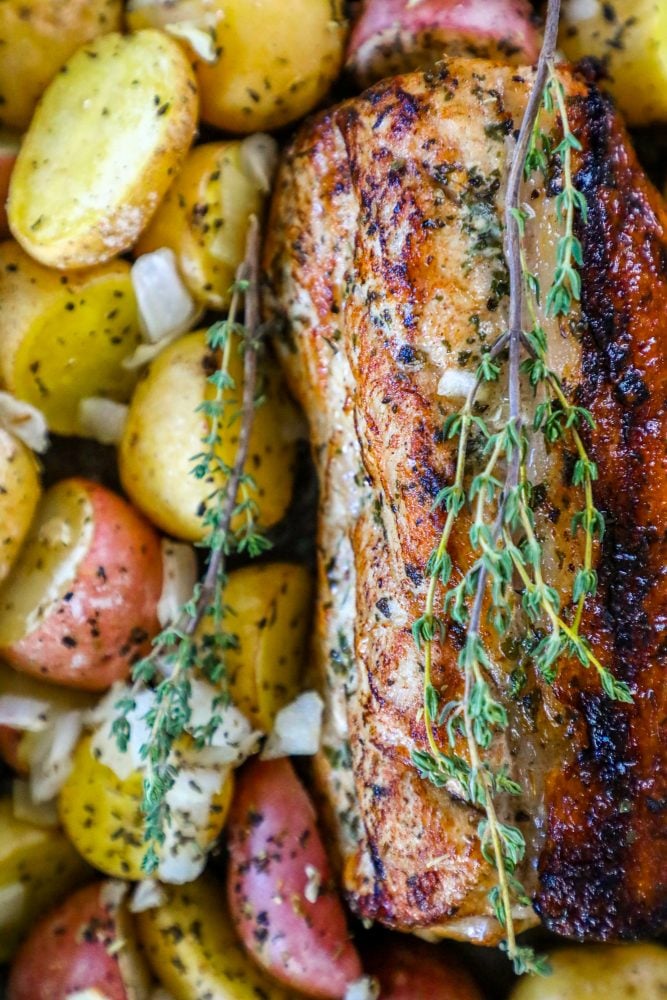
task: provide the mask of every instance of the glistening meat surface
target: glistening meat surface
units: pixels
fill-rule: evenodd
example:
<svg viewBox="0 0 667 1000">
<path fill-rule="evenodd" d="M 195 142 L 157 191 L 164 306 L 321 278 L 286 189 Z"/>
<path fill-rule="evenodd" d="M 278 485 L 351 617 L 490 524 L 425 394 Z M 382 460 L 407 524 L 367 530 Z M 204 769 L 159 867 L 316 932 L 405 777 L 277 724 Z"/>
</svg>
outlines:
<svg viewBox="0 0 667 1000">
<path fill-rule="evenodd" d="M 316 771 L 337 843 L 345 890 L 356 913 L 395 927 L 491 943 L 501 936 L 486 899 L 495 875 L 480 855 L 476 830 L 480 815 L 459 799 L 456 786 L 437 789 L 421 778 L 411 762 L 411 751 L 424 748 L 421 659 L 411 637 L 411 623 L 424 611 L 425 566 L 440 534 L 443 513 L 433 509 L 434 497 L 453 477 L 453 444 L 442 440 L 442 422 L 461 405 L 484 348 L 506 329 L 507 295 L 501 224 L 507 165 L 531 82 L 531 73 L 480 61 L 450 59 L 435 71 L 386 81 L 306 125 L 287 153 L 279 176 L 265 258 L 268 312 L 282 324 L 279 347 L 292 387 L 308 414 L 320 480 L 319 591 L 315 651 L 327 708 L 325 738 Z M 667 214 L 639 167 L 618 119 L 594 87 L 563 72 L 573 128 L 584 148 L 577 156 L 577 183 L 588 199 L 590 222 L 585 229 L 582 312 L 565 325 L 546 320 L 551 360 L 571 396 L 592 409 L 598 425 L 586 444 L 601 470 L 595 500 L 607 517 L 608 531 L 596 557 L 601 589 L 585 613 L 584 630 L 613 673 L 633 686 L 634 705 L 612 703 L 600 692 L 597 677 L 574 662 L 564 662 L 553 689 L 531 675 L 521 684 L 521 642 L 504 643 L 493 658 L 494 682 L 511 715 L 508 733 L 491 748 L 494 762 L 506 765 L 525 790 L 522 798 L 502 804 L 507 816 L 521 825 L 529 847 L 523 877 L 546 924 L 565 934 L 602 939 L 654 932 L 664 925 L 667 875 L 665 758 L 666 480 Z M 570 517 L 580 503 L 569 485 L 570 459 L 535 442 L 528 471 L 542 498 L 536 523 L 552 580 L 565 602 L 581 559 L 581 541 L 570 534 Z M 545 285 L 553 273 L 557 226 L 554 203 L 560 182 L 557 170 L 547 184 L 527 184 L 526 197 L 537 217 L 530 259 Z M 461 695 L 461 677 L 456 661 L 463 635 L 453 627 L 437 653 L 434 678 L 445 703 Z M 456 568 L 467 567 L 472 555 L 464 518 L 450 546 Z M 503 392 L 483 399 L 487 422 L 503 418 Z M 515 915 L 526 926 L 537 919 L 527 907 Z"/>
</svg>

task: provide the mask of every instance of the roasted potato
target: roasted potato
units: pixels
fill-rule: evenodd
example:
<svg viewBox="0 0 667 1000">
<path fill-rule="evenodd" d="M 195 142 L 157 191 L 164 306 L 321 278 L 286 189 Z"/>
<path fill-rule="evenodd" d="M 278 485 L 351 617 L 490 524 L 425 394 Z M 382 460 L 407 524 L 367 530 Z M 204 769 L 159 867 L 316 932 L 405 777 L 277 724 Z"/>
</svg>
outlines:
<svg viewBox="0 0 667 1000">
<path fill-rule="evenodd" d="M 125 403 L 137 379 L 136 373 L 123 367 L 122 361 L 133 353 L 142 340 L 128 262 L 119 260 L 84 271 L 58 273 L 35 262 L 13 240 L 0 244 L 0 375 L 7 390 L 42 411 L 51 430 L 64 435 L 80 434 L 79 403 L 87 397 L 101 397 Z"/>
<path fill-rule="evenodd" d="M 234 280 L 236 269 L 243 259 L 249 219 L 252 214 L 260 215 L 262 205 L 262 194 L 258 184 L 244 165 L 241 141 L 200 145 L 190 152 L 180 173 L 135 248 L 137 255 L 168 247 L 175 253 L 180 271 L 191 293 L 199 302 L 211 307 L 221 309 L 229 303 L 229 290 Z"/>
<path fill-rule="evenodd" d="M 44 94 L 23 141 L 11 178 L 8 208 L 10 230 L 28 253 L 45 265 L 64 269 L 93 266 L 108 260 L 132 246 L 154 212 L 180 166 L 195 134 L 197 115 L 197 93 L 193 72 L 180 46 L 162 32 L 148 31 L 129 36 L 107 34 L 80 50 L 69 60 Z"/>
<path fill-rule="evenodd" d="M 199 1000 L 207 996 L 222 1000 L 293 1000 L 293 994 L 267 979 L 245 954 L 238 941 L 225 904 L 223 888 L 206 876 L 184 887 L 165 887 L 167 900 L 157 908 L 138 914 L 136 920 L 139 939 L 154 972 L 176 1000 Z"/>
<path fill-rule="evenodd" d="M 79 890 L 39 922 L 21 948 L 12 966 L 8 986 L 7 1000 L 69 1000 L 75 997 L 102 1000 L 148 1000 L 150 989 L 149 976 L 134 942 L 134 931 L 124 898 L 125 888 L 122 883 L 96 882 Z"/>
<path fill-rule="evenodd" d="M 31 451 L 9 432 L 0 427 L 0 523 L 3 527 L 0 548 L 0 584 L 5 580 L 17 557 L 30 526 L 41 495 L 41 487 L 39 469 Z"/>
<path fill-rule="evenodd" d="M 471 55 L 514 62 L 521 65 L 534 62 L 539 52 L 540 42 L 531 4 L 526 0 L 420 0 L 419 4 L 407 0 L 365 0 L 351 36 L 347 56 L 347 68 L 355 77 L 360 86 L 365 87 L 380 79 L 419 68 L 427 68 L 447 53 L 454 55 Z"/>
<path fill-rule="evenodd" d="M 120 29 L 122 21 L 122 0 L 31 0 L 30 4 L 22 0 L 4 0 L 0 5 L 0 114 L 0 125 L 20 130 L 27 128 L 36 105 L 46 87 L 61 67 L 77 49 L 101 34 Z"/>
<path fill-rule="evenodd" d="M 4 130 L 0 130 L 0 238 L 4 238 L 9 235 L 9 229 L 6 206 L 11 175 L 18 154 L 19 144 L 19 136 Z"/>
<path fill-rule="evenodd" d="M 289 988 L 323 1000 L 340 1000 L 348 986 L 362 976 L 359 957 L 349 935 L 342 903 L 331 881 L 331 871 L 317 827 L 314 808 L 288 760 L 284 758 L 276 761 L 251 761 L 239 773 L 237 792 L 230 812 L 228 842 L 230 858 L 228 873 L 228 895 L 233 922 L 247 950 L 264 969 Z"/>
<path fill-rule="evenodd" d="M 337 75 L 342 62 L 346 28 L 340 0 L 293 0 L 288 5 L 269 0 L 204 0 L 131 0 L 128 6 L 128 22 L 132 28 L 159 27 L 176 24 L 184 28 L 200 87 L 202 119 L 210 124 L 227 131 L 242 133 L 276 129 L 305 115 L 322 99 Z"/>
<path fill-rule="evenodd" d="M 381 1000 L 482 1000 L 482 995 L 476 984 L 451 951 L 447 952 L 440 946 L 436 946 L 413 939 L 404 939 L 397 935 L 383 935 L 374 941 L 373 946 L 364 953 L 364 969 L 379 981 Z"/>
<path fill-rule="evenodd" d="M 526 977 L 519 982 L 511 995 L 511 1000 L 632 1000 L 658 1000 L 667 996 L 667 949 L 657 944 L 643 943 L 641 944 L 586 946 L 555 951 L 550 957 L 552 974 L 545 978 Z"/>
<path fill-rule="evenodd" d="M 656 122 L 667 122 L 667 4 L 662 0 L 615 0 L 603 3 L 599 0 L 583 3 L 579 0 L 564 0 L 559 42 L 568 58 L 574 61 L 591 55 L 601 60 L 606 76 L 604 84 L 610 90 L 630 125 L 644 125 Z"/>
<path fill-rule="evenodd" d="M 256 728 L 268 733 L 271 729 L 277 712 L 297 695 L 304 662 L 311 609 L 310 604 L 312 588 L 310 573 L 302 566 L 285 563 L 271 563 L 245 567 L 230 573 L 225 593 L 225 603 L 230 609 L 225 621 L 225 629 L 236 638 L 236 646 L 225 651 L 226 677 L 232 700 Z M 212 620 L 205 619 L 200 633 L 203 637 L 212 632 Z"/>
<path fill-rule="evenodd" d="M 63 826 L 73 844 L 86 860 L 105 874 L 135 880 L 145 877 L 141 866 L 147 847 L 143 839 L 144 819 L 141 809 L 143 776 L 138 770 L 122 780 L 108 767 L 99 761 L 93 751 L 91 736 L 86 736 L 80 742 L 75 753 L 72 769 L 61 790 L 59 798 L 59 812 Z M 206 821 L 196 826 L 197 846 L 204 852 L 218 838 L 227 817 L 233 789 L 233 779 L 231 772 L 220 776 L 218 790 L 212 798 Z M 187 775 L 196 783 L 197 771 L 192 769 Z M 195 810 L 194 795 L 190 807 Z"/>
<path fill-rule="evenodd" d="M 92 873 L 61 831 L 34 826 L 14 817 L 11 796 L 0 797 L 0 964 L 12 957 L 20 941 L 44 912 L 72 889 L 90 877 Z"/>
<path fill-rule="evenodd" d="M 55 683 L 86 690 L 104 690 L 114 681 L 126 676 L 132 663 L 148 650 L 152 636 L 160 630 L 156 611 L 161 592 L 162 569 L 159 535 L 125 500 L 100 485 L 81 479 L 69 479 L 56 484 L 45 493 L 21 556 L 0 591 L 0 654 L 15 668 Z"/>
<path fill-rule="evenodd" d="M 197 479 L 191 473 L 193 456 L 202 451 L 202 440 L 208 431 L 208 420 L 196 409 L 216 391 L 207 379 L 217 369 L 218 359 L 208 350 L 205 333 L 199 332 L 184 336 L 166 348 L 152 363 L 145 378 L 138 385 L 133 396 L 119 451 L 121 481 L 129 497 L 154 523 L 173 536 L 199 542 L 206 532 L 203 521 L 204 506 L 213 489 L 222 482 L 222 477 Z M 285 430 L 293 419 L 293 409 L 286 396 L 278 373 L 266 364 L 265 401 L 256 411 L 247 468 L 258 488 L 252 495 L 259 505 L 259 521 L 264 528 L 281 520 L 291 499 L 295 450 L 294 442 Z M 238 423 L 226 430 L 221 453 L 223 460 L 231 465 L 235 457 Z M 242 358 L 235 347 L 231 352 L 230 373 L 239 389 L 242 381 Z M 225 396 L 230 412 L 237 412 L 239 395 L 236 388 L 228 390 Z"/>
</svg>

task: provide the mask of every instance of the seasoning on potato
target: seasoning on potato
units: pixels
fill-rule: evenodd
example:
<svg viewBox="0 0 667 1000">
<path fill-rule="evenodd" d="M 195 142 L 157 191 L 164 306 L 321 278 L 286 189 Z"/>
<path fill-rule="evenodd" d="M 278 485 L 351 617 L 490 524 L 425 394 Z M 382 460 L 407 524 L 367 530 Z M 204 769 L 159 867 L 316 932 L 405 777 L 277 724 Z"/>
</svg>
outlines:
<svg viewBox="0 0 667 1000">
<path fill-rule="evenodd" d="M 126 677 L 132 664 L 149 648 L 151 639 L 159 630 L 157 608 L 162 586 L 162 566 L 158 533 L 124 499 L 98 484 L 81 479 L 69 479 L 54 485 L 45 494 L 21 555 L 0 592 L 0 652 L 9 664 L 30 674 L 60 684 L 86 690 L 104 690 L 116 680 Z"/>
<path fill-rule="evenodd" d="M 0 426 L 0 522 L 2 529 L 0 552 L 0 583 L 5 580 L 16 560 L 31 523 L 41 495 L 41 486 L 38 466 L 32 452 L 12 434 Z"/>
<path fill-rule="evenodd" d="M 201 93 L 201 114 L 204 121 L 226 131 L 242 133 L 275 129 L 294 121 L 311 111 L 325 95 L 338 74 L 343 58 L 346 27 L 341 0 L 292 0 L 287 5 L 270 0 L 256 0 L 251 5 L 244 0 L 132 0 L 128 6 L 128 22 L 131 28 L 182 26 L 186 28 L 181 37 L 189 38 L 188 49 L 193 58 Z M 209 54 L 201 45 L 208 36 Z"/>
<path fill-rule="evenodd" d="M 28 402 L 43 412 L 50 429 L 59 434 L 74 435 L 81 433 L 79 410 L 82 399 L 96 396 L 124 403 L 131 394 L 138 375 L 123 366 L 123 361 L 133 353 L 142 340 L 128 262 L 119 259 L 85 271 L 59 273 L 36 262 L 12 240 L 0 244 L 0 375 L 5 387 L 19 399 Z"/>
<path fill-rule="evenodd" d="M 667 948 L 658 943 L 645 943 L 561 948 L 550 955 L 551 975 L 545 978 L 525 977 L 517 984 L 511 995 L 511 1000 L 632 1000 L 655 1000 L 667 996 Z"/>
<path fill-rule="evenodd" d="M 48 267 L 67 268 L 92 267 L 130 248 L 150 219 L 184 159 L 195 132 L 198 108 L 196 83 L 190 65 L 180 46 L 161 31 L 145 31 L 128 36 L 111 33 L 78 50 L 48 87 L 26 133 L 11 177 L 8 210 L 11 231 L 29 254 Z"/>
<path fill-rule="evenodd" d="M 203 516 L 207 499 L 224 480 L 221 475 L 199 479 L 192 475 L 193 457 L 202 451 L 202 440 L 208 432 L 208 422 L 200 407 L 215 391 L 208 379 L 217 369 L 218 361 L 209 349 L 204 332 L 196 332 L 183 337 L 167 347 L 153 362 L 134 392 L 119 451 L 120 481 L 130 498 L 156 525 L 175 537 L 200 542 L 206 534 Z M 253 479 L 257 489 L 248 493 L 258 504 L 258 524 L 267 529 L 283 517 L 292 495 L 293 472 L 296 450 L 290 428 L 295 423 L 293 406 L 286 396 L 280 377 L 267 360 L 264 366 L 264 401 L 256 410 L 246 471 Z M 227 427 L 220 454 L 222 461 L 232 465 L 236 451 L 238 422 Z M 242 359 L 236 344 L 231 348 L 229 372 L 237 387 L 242 384 Z M 238 405 L 238 391 L 228 388 L 225 392 L 227 411 L 231 414 Z"/>
</svg>

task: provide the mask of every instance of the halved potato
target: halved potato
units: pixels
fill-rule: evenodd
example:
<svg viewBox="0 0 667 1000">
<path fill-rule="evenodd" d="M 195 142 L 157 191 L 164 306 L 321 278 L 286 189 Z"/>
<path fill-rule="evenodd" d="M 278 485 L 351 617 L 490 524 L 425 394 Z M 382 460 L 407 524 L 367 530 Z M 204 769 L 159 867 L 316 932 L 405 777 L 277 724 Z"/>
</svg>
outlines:
<svg viewBox="0 0 667 1000">
<path fill-rule="evenodd" d="M 199 542 L 206 533 L 203 516 L 207 499 L 215 488 L 223 483 L 222 475 L 197 479 L 191 473 L 193 456 L 202 451 L 202 440 L 208 432 L 208 420 L 196 409 L 215 392 L 208 378 L 216 369 L 219 362 L 209 349 L 203 331 L 183 336 L 164 350 L 151 365 L 145 378 L 138 385 L 133 396 L 119 451 L 121 481 L 129 497 L 154 523 L 173 536 Z M 267 528 L 282 519 L 291 498 L 296 445 L 288 428 L 293 422 L 293 407 L 286 396 L 278 371 L 265 364 L 264 403 L 256 409 L 247 470 L 259 489 L 250 495 L 258 501 L 260 525 Z M 237 413 L 242 381 L 242 359 L 237 349 L 231 352 L 230 372 L 238 387 L 225 392 L 229 414 Z M 239 425 L 238 421 L 223 434 L 222 459 L 231 466 L 234 462 Z"/>
<path fill-rule="evenodd" d="M 0 583 L 5 580 L 15 561 L 28 531 L 41 495 L 41 486 L 38 466 L 31 451 L 12 434 L 0 427 L 0 553 Z"/>
<path fill-rule="evenodd" d="M 238 265 L 243 259 L 250 216 L 262 212 L 262 195 L 257 184 L 244 167 L 241 141 L 200 145 L 191 151 L 180 174 L 168 192 L 149 226 L 134 249 L 137 255 L 167 247 L 174 251 L 182 275 L 192 294 L 202 303 L 220 309 L 228 304 L 229 292 Z"/>
<path fill-rule="evenodd" d="M 304 566 L 285 563 L 271 563 L 243 568 L 230 573 L 224 601 L 230 609 L 224 627 L 237 638 L 237 646 L 225 652 L 226 676 L 232 700 L 255 727 L 265 732 L 271 731 L 276 713 L 298 694 L 303 667 L 310 621 L 312 586 L 310 575 Z M 212 628 L 211 619 L 204 619 L 201 636 L 206 636 Z"/>
<path fill-rule="evenodd" d="M 135 770 L 123 781 L 108 767 L 96 758 L 92 745 L 92 737 L 86 736 L 80 742 L 74 755 L 72 768 L 60 791 L 59 810 L 62 823 L 72 843 L 86 860 L 105 874 L 136 881 L 145 877 L 141 866 L 148 847 L 143 840 L 144 818 L 141 809 L 143 775 Z M 204 851 L 212 845 L 222 830 L 230 807 L 233 789 L 233 778 L 230 771 L 226 776 L 221 776 L 219 790 L 212 798 L 207 819 L 198 826 L 198 846 Z M 192 779 L 196 784 L 196 772 L 192 771 Z"/>
<path fill-rule="evenodd" d="M 131 28 L 180 26 L 193 43 L 188 49 L 193 58 L 201 92 L 201 112 L 203 120 L 223 130 L 240 133 L 276 129 L 305 115 L 322 99 L 337 76 L 342 62 L 346 28 L 341 0 L 290 0 L 289 4 L 268 0 L 187 0 L 132 0 L 128 6 L 128 22 Z M 197 50 L 204 52 L 203 46 L 211 51 L 199 59 Z"/>
<path fill-rule="evenodd" d="M 131 394 L 138 375 L 122 366 L 123 360 L 134 352 L 141 340 L 136 304 L 127 261 L 118 260 L 84 271 L 59 273 L 37 263 L 12 240 L 0 244 L 0 374 L 5 387 L 18 398 L 35 406 L 43 412 L 51 430 L 68 436 L 79 433 L 79 403 L 87 397 L 101 397 L 124 403 Z"/>
<path fill-rule="evenodd" d="M 0 3 L 0 119 L 0 124 L 21 130 L 27 128 L 37 103 L 45 88 L 70 56 L 81 46 L 103 33 L 121 29 L 123 0 L 32 0 L 28 3 L 15 0 Z"/>
<path fill-rule="evenodd" d="M 667 948 L 656 943 L 631 944 L 572 947 L 556 950 L 549 957 L 553 973 L 546 978 L 524 977 L 517 985 L 511 995 L 511 1000 L 635 1000 L 655 1000 L 667 996 Z"/>
<path fill-rule="evenodd" d="M 197 90 L 192 70 L 180 46 L 162 32 L 148 31 L 129 36 L 110 33 L 79 50 L 66 64 L 45 93 L 26 134 L 11 179 L 8 212 L 11 231 L 27 252 L 45 265 L 61 268 L 89 267 L 104 262 L 131 247 L 154 212 L 182 162 L 194 135 L 197 117 Z"/>
<path fill-rule="evenodd" d="M 294 994 L 267 979 L 244 952 L 236 936 L 226 905 L 224 888 L 207 876 L 182 887 L 165 887 L 166 901 L 157 908 L 138 914 L 136 921 L 139 940 L 154 972 L 176 1000 L 200 1000 L 204 997 L 214 997 L 219 1000 L 292 1000 Z"/>
<path fill-rule="evenodd" d="M 0 964 L 10 959 L 21 940 L 36 920 L 47 909 L 73 888 L 91 877 L 92 873 L 63 833 L 57 829 L 38 827 L 14 817 L 11 796 L 0 798 Z"/>
</svg>

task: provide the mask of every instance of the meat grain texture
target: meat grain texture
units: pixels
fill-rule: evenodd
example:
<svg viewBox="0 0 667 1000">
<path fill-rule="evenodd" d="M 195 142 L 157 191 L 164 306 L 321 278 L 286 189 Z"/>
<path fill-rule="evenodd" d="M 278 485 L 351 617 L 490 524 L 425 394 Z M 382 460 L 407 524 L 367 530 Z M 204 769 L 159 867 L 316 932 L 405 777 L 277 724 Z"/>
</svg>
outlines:
<svg viewBox="0 0 667 1000">
<path fill-rule="evenodd" d="M 356 914 L 396 928 L 490 944 L 502 937 L 486 898 L 495 874 L 479 854 L 477 813 L 450 788 L 436 789 L 411 764 L 411 751 L 428 748 L 421 718 L 423 669 L 411 635 L 411 623 L 424 611 L 425 565 L 442 529 L 443 513 L 433 509 L 434 497 L 454 477 L 455 443 L 442 441 L 443 420 L 459 408 L 477 369 L 481 350 L 506 329 L 507 278 L 502 251 L 502 212 L 509 159 L 533 73 L 484 61 L 449 59 L 432 71 L 396 77 L 306 124 L 284 157 L 274 200 L 265 259 L 266 311 L 279 323 L 278 347 L 294 392 L 309 417 L 320 486 L 319 591 L 314 650 L 327 703 L 324 743 L 315 768 L 335 836 L 345 891 Z M 664 925 L 667 875 L 665 734 L 666 490 L 667 212 L 639 166 L 619 119 L 594 86 L 562 69 L 572 128 L 584 147 L 576 157 L 576 183 L 588 200 L 581 313 L 561 328 L 545 317 L 552 363 L 572 397 L 592 410 L 598 426 L 586 442 L 600 469 L 595 501 L 607 518 L 607 533 L 597 554 L 600 589 L 585 612 L 584 629 L 608 667 L 634 689 L 634 706 L 611 703 L 601 692 L 595 674 L 565 661 L 553 689 L 533 677 L 515 694 L 517 652 L 505 644 L 494 658 L 494 681 L 510 712 L 510 729 L 491 749 L 495 764 L 506 763 L 525 789 L 523 799 L 503 802 L 501 810 L 525 832 L 528 848 L 523 876 L 536 905 L 514 913 L 520 927 L 542 920 L 561 935 L 602 940 L 656 933 Z M 536 515 L 549 575 L 567 602 L 582 543 L 570 533 L 570 517 L 582 503 L 568 483 L 571 469 L 562 447 L 548 453 L 537 440 L 529 458 L 529 472 L 543 499 Z M 557 169 L 547 181 L 527 185 L 525 195 L 536 214 L 530 255 L 545 288 L 553 274 L 558 233 L 554 202 L 561 180 Z M 463 635 L 452 627 L 442 648 L 436 646 L 435 681 L 445 703 L 460 696 L 463 682 L 456 662 Z M 472 559 L 464 516 L 450 546 L 456 568 Z M 503 415 L 503 393 L 484 398 L 486 420 L 492 425 Z"/>
</svg>

